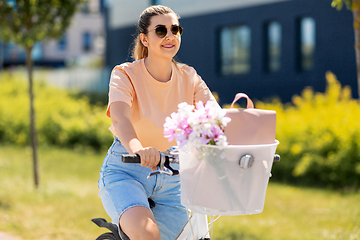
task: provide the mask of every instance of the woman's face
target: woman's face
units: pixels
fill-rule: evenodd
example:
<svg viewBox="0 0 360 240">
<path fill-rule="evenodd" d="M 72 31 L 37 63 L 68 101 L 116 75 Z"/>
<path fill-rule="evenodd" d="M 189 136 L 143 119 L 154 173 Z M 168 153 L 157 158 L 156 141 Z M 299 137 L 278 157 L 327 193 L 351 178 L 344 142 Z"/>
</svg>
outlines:
<svg viewBox="0 0 360 240">
<path fill-rule="evenodd" d="M 171 31 L 171 27 L 175 25 L 178 26 L 179 24 L 178 20 L 175 14 L 171 13 L 169 14 L 159 15 L 151 17 L 151 22 L 146 35 L 142 33 L 141 39 L 143 43 L 148 49 L 148 53 L 149 57 L 158 57 L 162 58 L 171 59 L 175 56 L 178 51 L 180 47 L 181 40 L 181 36 L 172 35 L 174 34 Z M 167 29 L 167 33 L 165 37 L 161 38 L 156 35 L 155 28 L 160 25 L 164 25 Z"/>
</svg>

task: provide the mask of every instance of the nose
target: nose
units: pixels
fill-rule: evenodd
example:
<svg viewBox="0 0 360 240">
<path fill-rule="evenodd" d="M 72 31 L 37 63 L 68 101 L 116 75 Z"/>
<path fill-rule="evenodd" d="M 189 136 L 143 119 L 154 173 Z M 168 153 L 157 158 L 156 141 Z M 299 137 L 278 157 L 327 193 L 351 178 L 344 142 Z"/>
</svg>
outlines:
<svg viewBox="0 0 360 240">
<path fill-rule="evenodd" d="M 168 39 L 173 38 L 175 37 L 171 30 L 172 29 L 167 29 L 167 33 L 165 37 L 166 38 Z"/>
</svg>

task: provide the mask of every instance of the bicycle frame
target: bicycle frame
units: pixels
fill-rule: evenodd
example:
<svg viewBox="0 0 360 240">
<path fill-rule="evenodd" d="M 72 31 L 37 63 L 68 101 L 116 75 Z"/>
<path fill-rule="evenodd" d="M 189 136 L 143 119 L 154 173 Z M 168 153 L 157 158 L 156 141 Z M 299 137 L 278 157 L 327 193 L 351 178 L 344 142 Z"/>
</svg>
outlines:
<svg viewBox="0 0 360 240">
<path fill-rule="evenodd" d="M 193 239 L 206 240 L 210 240 L 210 237 L 208 224 L 207 215 L 196 213 L 194 211 L 187 221 L 182 229 L 179 233 L 175 240 L 188 240 Z"/>
</svg>

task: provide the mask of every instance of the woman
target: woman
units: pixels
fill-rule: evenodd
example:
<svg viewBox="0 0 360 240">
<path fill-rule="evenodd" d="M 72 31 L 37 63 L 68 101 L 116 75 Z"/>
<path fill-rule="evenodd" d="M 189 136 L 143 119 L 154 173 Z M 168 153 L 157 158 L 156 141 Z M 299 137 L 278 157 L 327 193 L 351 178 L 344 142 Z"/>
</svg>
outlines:
<svg viewBox="0 0 360 240">
<path fill-rule="evenodd" d="M 182 29 L 179 25 L 178 15 L 166 6 L 151 6 L 143 11 L 140 17 L 137 28 L 138 33 L 133 50 L 134 62 L 121 64 L 115 67 L 111 73 L 107 114 L 112 120 L 111 132 L 115 135 L 115 139 L 106 156 L 101 169 L 99 183 L 100 195 L 105 209 L 111 218 L 130 239 L 165 239 L 174 240 L 187 219 L 186 209 L 180 204 L 180 182 L 177 176 L 156 175 L 146 179 L 150 171 L 155 170 L 160 158 L 159 151 L 164 151 L 170 147 L 176 145 L 176 141 L 170 143 L 163 137 L 163 125 L 167 116 L 176 111 L 179 103 L 184 102 L 191 104 L 200 101 L 215 100 L 205 83 L 192 67 L 177 63 L 173 59 L 180 48 Z M 141 164 L 125 164 L 121 162 L 121 155 L 126 153 L 139 154 L 141 158 Z M 155 207 L 150 210 L 148 198 L 152 199 L 155 203 Z"/>
</svg>

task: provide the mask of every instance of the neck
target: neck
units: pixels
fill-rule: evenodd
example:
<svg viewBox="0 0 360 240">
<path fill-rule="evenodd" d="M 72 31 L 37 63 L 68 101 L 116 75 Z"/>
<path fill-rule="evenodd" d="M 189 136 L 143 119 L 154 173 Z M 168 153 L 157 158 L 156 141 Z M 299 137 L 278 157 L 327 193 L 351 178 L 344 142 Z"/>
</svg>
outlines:
<svg viewBox="0 0 360 240">
<path fill-rule="evenodd" d="M 172 69 L 172 59 L 154 59 L 149 56 L 143 61 L 145 61 L 145 65 L 148 71 L 152 77 L 156 80 L 160 82 L 166 82 L 170 80 L 171 79 Z"/>
</svg>

